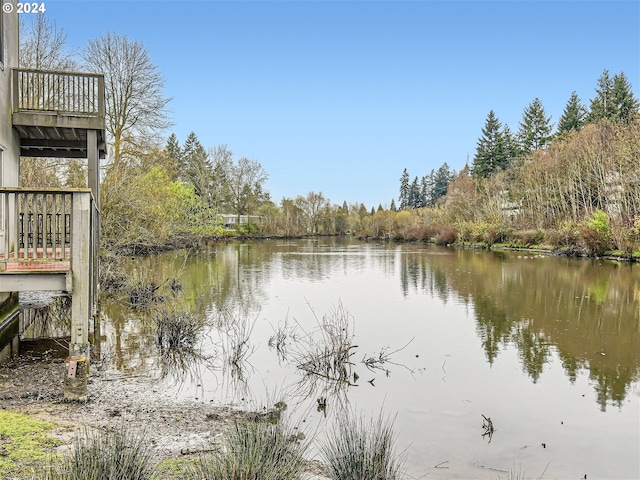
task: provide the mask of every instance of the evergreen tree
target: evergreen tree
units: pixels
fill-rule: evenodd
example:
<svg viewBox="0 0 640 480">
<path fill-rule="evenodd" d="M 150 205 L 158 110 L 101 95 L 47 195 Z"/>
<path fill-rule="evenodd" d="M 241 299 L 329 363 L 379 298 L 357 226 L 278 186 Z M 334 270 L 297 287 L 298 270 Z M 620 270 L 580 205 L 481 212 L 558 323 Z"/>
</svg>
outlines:
<svg viewBox="0 0 640 480">
<path fill-rule="evenodd" d="M 361 203 L 358 209 L 358 215 L 361 221 L 364 217 L 368 216 L 367 215 L 367 211 L 365 205 Z"/>
<path fill-rule="evenodd" d="M 521 152 L 525 154 L 547 146 L 550 141 L 552 128 L 551 117 L 547 117 L 543 106 L 538 97 L 523 111 L 523 118 L 519 125 L 518 137 L 518 141 Z"/>
<path fill-rule="evenodd" d="M 167 143 L 165 149 L 170 158 L 173 160 L 178 170 L 178 176 L 182 172 L 184 168 L 184 164 L 182 156 L 182 152 L 177 138 L 174 132 L 168 138 Z"/>
<path fill-rule="evenodd" d="M 409 188 L 409 203 L 408 208 L 413 209 L 420 208 L 422 201 L 421 188 L 418 182 L 418 177 L 416 176 L 412 182 Z"/>
<path fill-rule="evenodd" d="M 186 140 L 182 152 L 182 156 L 184 168 L 180 173 L 180 178 L 184 181 L 190 183 L 194 186 L 195 193 L 204 199 L 209 203 L 211 199 L 209 197 L 212 181 L 212 170 L 207 152 L 199 141 L 195 133 L 191 131 Z"/>
<path fill-rule="evenodd" d="M 559 120 L 558 127 L 558 134 L 561 134 L 565 132 L 578 131 L 581 129 L 585 122 L 587 114 L 587 109 L 582 103 L 575 90 L 570 97 Z"/>
<path fill-rule="evenodd" d="M 632 88 L 623 72 L 613 77 L 613 86 L 611 94 L 611 98 L 615 110 L 613 115 L 613 119 L 627 122 L 634 119 L 638 116 L 640 104 L 637 98 L 633 95 Z"/>
<path fill-rule="evenodd" d="M 426 206 L 433 207 L 435 202 L 433 191 L 434 186 L 435 172 L 433 168 L 429 174 L 422 178 L 422 193 Z"/>
<path fill-rule="evenodd" d="M 392 198 L 390 206 L 390 210 L 394 212 L 398 211 L 395 203 L 395 199 Z"/>
<path fill-rule="evenodd" d="M 520 155 L 520 149 L 517 142 L 508 125 L 505 125 L 502 131 L 507 159 L 507 165 L 515 158 Z"/>
<path fill-rule="evenodd" d="M 424 176 L 420 179 L 420 206 L 423 207 L 430 206 L 430 202 L 432 194 L 433 188 L 433 178 L 431 175 L 433 173 L 433 169 L 430 175 Z"/>
<path fill-rule="evenodd" d="M 377 209 L 377 213 L 378 212 L 384 211 L 384 209 L 381 204 L 382 203 L 380 203 Z"/>
<path fill-rule="evenodd" d="M 418 199 L 418 208 L 422 208 L 427 206 L 427 196 L 429 187 L 429 183 L 426 176 L 422 176 L 420 180 L 419 194 Z"/>
<path fill-rule="evenodd" d="M 371 208 L 370 215 L 374 215 L 375 213 L 375 208 L 372 206 Z"/>
<path fill-rule="evenodd" d="M 488 115 L 484 126 L 482 129 L 482 136 L 478 139 L 476 152 L 472 171 L 474 176 L 479 177 L 487 177 L 499 170 L 507 168 L 508 162 L 508 157 L 504 137 L 501 128 L 501 124 L 492 109 Z"/>
<path fill-rule="evenodd" d="M 431 198 L 432 205 L 435 206 L 440 198 L 444 197 L 447 193 L 449 184 L 455 177 L 455 172 L 451 170 L 446 161 L 435 173 L 433 177 L 433 184 Z"/>
<path fill-rule="evenodd" d="M 409 209 L 409 175 L 407 169 L 405 168 L 401 177 L 400 182 L 400 192 L 399 201 L 401 210 Z"/>
<path fill-rule="evenodd" d="M 615 111 L 615 103 L 612 98 L 614 82 L 610 77 L 607 69 L 606 68 L 598 80 L 598 88 L 596 88 L 597 96 L 591 100 L 590 108 L 590 112 L 588 116 L 588 121 L 594 123 L 601 119 L 605 118 L 609 119 L 613 118 Z"/>
<path fill-rule="evenodd" d="M 348 206 L 346 200 L 344 200 L 343 203 L 342 210 L 343 210 L 345 214 L 347 214 L 349 213 Z"/>
</svg>

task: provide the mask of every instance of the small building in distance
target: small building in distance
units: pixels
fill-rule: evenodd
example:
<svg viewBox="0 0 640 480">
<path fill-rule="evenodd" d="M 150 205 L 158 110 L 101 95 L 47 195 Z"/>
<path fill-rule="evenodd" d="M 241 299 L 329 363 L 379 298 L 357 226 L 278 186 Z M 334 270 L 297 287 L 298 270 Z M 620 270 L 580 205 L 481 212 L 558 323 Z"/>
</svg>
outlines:
<svg viewBox="0 0 640 480">
<path fill-rule="evenodd" d="M 235 229 L 238 225 L 259 224 L 262 222 L 262 217 L 255 215 L 248 215 L 226 214 L 220 214 L 222 221 L 223 227 L 226 229 Z"/>
</svg>

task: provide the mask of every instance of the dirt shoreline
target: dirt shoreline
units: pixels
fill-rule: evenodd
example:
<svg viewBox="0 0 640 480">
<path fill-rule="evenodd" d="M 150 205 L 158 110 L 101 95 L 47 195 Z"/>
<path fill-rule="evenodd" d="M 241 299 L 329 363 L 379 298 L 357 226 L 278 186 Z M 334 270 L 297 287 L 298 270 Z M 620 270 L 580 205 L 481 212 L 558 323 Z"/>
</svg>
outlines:
<svg viewBox="0 0 640 480">
<path fill-rule="evenodd" d="M 143 434 L 158 461 L 166 459 L 191 458 L 194 453 L 210 449 L 221 442 L 224 431 L 248 413 L 230 407 L 177 399 L 162 392 L 152 378 L 139 376 L 126 376 L 115 370 L 92 370 L 88 388 L 88 402 L 82 403 L 64 401 L 63 384 L 65 364 L 63 359 L 36 362 L 17 357 L 0 366 L 0 408 L 16 413 L 21 413 L 56 425 L 51 434 L 63 443 L 57 450 L 63 451 L 68 448 L 78 430 L 83 428 L 112 429 L 125 425 L 129 431 Z M 310 461 L 303 480 L 323 480 L 320 462 Z"/>
</svg>

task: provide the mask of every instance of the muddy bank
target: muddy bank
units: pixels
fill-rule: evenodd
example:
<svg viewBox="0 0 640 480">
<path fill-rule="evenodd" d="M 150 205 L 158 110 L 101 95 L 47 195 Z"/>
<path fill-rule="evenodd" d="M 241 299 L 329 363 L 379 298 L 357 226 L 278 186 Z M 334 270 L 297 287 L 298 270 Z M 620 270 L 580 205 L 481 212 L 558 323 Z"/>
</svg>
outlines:
<svg viewBox="0 0 640 480">
<path fill-rule="evenodd" d="M 52 434 L 64 443 L 59 449 L 64 451 L 73 440 L 75 432 L 84 427 L 102 429 L 116 428 L 124 424 L 130 430 L 144 435 L 158 461 L 171 458 L 190 458 L 198 452 L 210 449 L 222 441 L 223 432 L 237 420 L 246 417 L 247 413 L 229 406 L 206 404 L 174 398 L 160 391 L 152 378 L 140 376 L 125 376 L 115 370 L 100 370 L 94 366 L 90 375 L 89 398 L 86 403 L 74 403 L 65 401 L 63 396 L 64 358 L 38 359 L 31 357 L 17 357 L 0 366 L 0 408 L 54 423 L 56 427 Z M 305 480 L 322 480 L 320 464 L 310 460 Z"/>
</svg>

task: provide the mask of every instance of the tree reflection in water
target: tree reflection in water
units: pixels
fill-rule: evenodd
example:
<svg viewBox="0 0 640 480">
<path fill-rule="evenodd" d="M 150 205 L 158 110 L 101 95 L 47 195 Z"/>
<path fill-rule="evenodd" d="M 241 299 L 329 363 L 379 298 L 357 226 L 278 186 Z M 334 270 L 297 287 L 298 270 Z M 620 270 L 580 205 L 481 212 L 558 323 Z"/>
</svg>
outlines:
<svg viewBox="0 0 640 480">
<path fill-rule="evenodd" d="M 403 256 L 403 292 L 421 288 L 445 297 L 454 292 L 460 300 L 475 307 L 476 330 L 489 363 L 494 363 L 502 350 L 511 345 L 517 347 L 523 370 L 537 383 L 553 351 L 558 354 L 570 382 L 575 381 L 577 370 L 586 369 L 594 382 L 599 406 L 604 412 L 608 403 L 620 407 L 632 383 L 639 379 L 640 350 L 632 345 L 640 345 L 640 332 L 637 313 L 640 309 L 640 282 L 633 265 L 603 264 L 595 260 L 554 258 L 537 255 L 521 255 L 502 252 L 487 252 L 481 255 L 473 251 L 456 249 L 449 255 L 426 255 L 417 253 Z"/>
<path fill-rule="evenodd" d="M 398 275 L 400 290 L 405 297 L 414 292 L 426 293 L 444 304 L 455 302 L 467 305 L 475 320 L 475 332 L 489 364 L 494 364 L 506 348 L 515 347 L 523 371 L 536 383 L 544 375 L 545 367 L 554 357 L 558 358 L 570 382 L 575 382 L 581 371 L 587 372 L 594 385 L 599 406 L 604 411 L 609 404 L 620 406 L 627 396 L 631 385 L 638 381 L 640 368 L 640 333 L 638 313 L 640 309 L 640 279 L 637 266 L 609 263 L 594 260 L 557 258 L 511 252 L 479 251 L 416 246 L 380 247 L 381 254 L 372 258 L 389 278 Z M 344 339 L 343 361 L 327 374 L 304 355 L 313 352 L 321 359 L 325 348 L 331 350 L 330 336 L 321 327 L 323 319 L 315 320 L 316 332 L 300 330 L 299 324 L 311 325 L 314 321 L 281 323 L 281 319 L 268 319 L 279 324 L 265 339 L 251 338 L 261 306 L 270 297 L 266 290 L 272 278 L 295 279 L 325 282 L 332 272 L 362 273 L 368 267 L 361 246 L 341 246 L 337 241 L 313 242 L 272 242 L 219 245 L 209 251 L 189 252 L 173 252 L 136 259 L 131 267 L 155 270 L 160 278 L 171 278 L 177 271 L 181 272 L 182 293 L 193 310 L 207 320 L 199 338 L 207 345 L 200 358 L 194 354 L 185 362 L 166 356 L 167 373 L 194 364 L 205 364 L 205 368 L 222 376 L 220 382 L 229 388 L 248 389 L 248 381 L 254 370 L 249 360 L 263 340 L 275 354 L 281 368 L 300 368 L 298 387 L 316 398 L 345 398 L 345 391 L 367 380 L 365 369 L 354 368 L 362 355 L 354 356 L 354 331 Z M 105 309 L 104 334 L 113 343 L 116 367 L 122 369 L 147 368 L 149 352 L 155 350 L 153 324 L 143 319 L 144 315 L 110 303 Z"/>
</svg>

